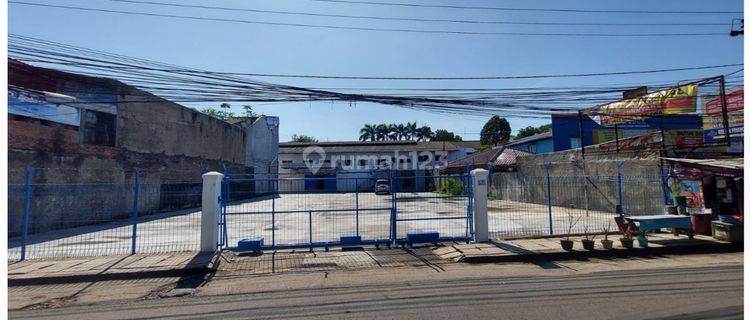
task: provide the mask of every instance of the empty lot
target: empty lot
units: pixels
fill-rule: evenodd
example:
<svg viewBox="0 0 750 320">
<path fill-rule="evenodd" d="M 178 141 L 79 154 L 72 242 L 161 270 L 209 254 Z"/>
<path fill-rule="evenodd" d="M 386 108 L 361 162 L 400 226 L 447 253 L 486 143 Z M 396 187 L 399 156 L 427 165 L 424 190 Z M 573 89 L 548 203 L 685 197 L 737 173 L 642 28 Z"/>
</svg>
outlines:
<svg viewBox="0 0 750 320">
<path fill-rule="evenodd" d="M 227 207 L 227 232 L 230 246 L 234 246 L 239 239 L 261 235 L 266 243 L 287 244 L 328 241 L 335 241 L 343 234 L 359 233 L 363 239 L 388 239 L 390 231 L 392 199 L 391 195 L 377 195 L 370 193 L 324 193 L 318 194 L 283 194 L 232 202 Z M 130 253 L 132 231 L 130 218 L 108 223 L 29 235 L 26 257 L 31 258 L 125 254 Z M 398 219 L 396 232 L 400 238 L 410 231 L 437 230 L 443 236 L 466 236 L 467 231 L 467 197 L 450 197 L 434 193 L 399 193 L 395 205 Z M 139 253 L 198 250 L 200 239 L 200 208 L 140 217 L 137 228 L 136 247 Z M 491 199 L 488 204 L 489 230 L 493 237 L 501 238 L 549 234 L 549 214 L 547 205 Z M 552 226 L 555 234 L 567 233 L 569 212 L 577 221 L 572 232 L 584 232 L 587 225 L 590 232 L 601 232 L 611 219 L 613 214 L 574 209 L 552 207 Z M 20 239 L 14 237 L 9 244 L 9 259 L 20 258 Z M 440 218 L 437 220 L 418 220 L 424 218 Z"/>
</svg>

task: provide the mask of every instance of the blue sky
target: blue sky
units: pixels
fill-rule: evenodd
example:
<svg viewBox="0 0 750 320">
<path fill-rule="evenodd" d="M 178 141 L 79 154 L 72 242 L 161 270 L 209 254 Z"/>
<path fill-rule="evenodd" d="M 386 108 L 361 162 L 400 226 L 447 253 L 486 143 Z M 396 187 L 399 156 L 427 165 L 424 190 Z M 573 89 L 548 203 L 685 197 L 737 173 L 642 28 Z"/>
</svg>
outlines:
<svg viewBox="0 0 750 320">
<path fill-rule="evenodd" d="M 598 37 L 496 36 L 395 33 L 238 24 L 109 14 L 23 6 L 9 4 L 9 32 L 205 70 L 259 73 L 390 76 L 491 76 L 577 73 L 656 69 L 739 63 L 743 63 L 742 38 L 725 36 L 612 38 Z M 374 104 L 320 103 L 297 103 L 255 104 L 255 111 L 281 117 L 281 141 L 287 141 L 294 134 L 310 134 L 322 141 L 357 140 L 359 128 L 365 123 L 416 121 L 420 125 L 452 130 L 466 139 L 476 139 L 487 117 L 444 115 Z M 160 0 L 158 1 L 270 10 L 281 10 L 339 14 L 450 19 L 477 19 L 514 21 L 686 23 L 703 22 L 732 22 L 733 14 L 673 15 L 519 12 L 378 6 L 294 0 L 263 1 L 257 0 L 188 1 Z M 645 27 L 468 25 L 340 19 L 163 7 L 98 0 L 52 0 L 45 3 L 114 9 L 265 21 L 343 25 L 364 27 L 536 32 L 602 32 L 623 33 L 656 32 L 729 32 L 729 26 Z M 657 74 L 555 79 L 475 81 L 389 81 L 286 79 L 263 78 L 264 81 L 311 87 L 450 88 L 555 87 L 658 82 L 717 75 L 732 72 L 738 68 Z M 659 1 L 505 1 L 473 0 L 461 1 L 459 5 L 620 10 L 742 11 L 742 1 L 691 1 L 681 0 Z M 550 120 L 509 119 L 513 129 L 546 123 Z M 414 0 L 381 0 L 395 2 L 454 4 L 459 2 Z M 190 106 L 197 107 L 218 106 L 218 102 Z"/>
</svg>

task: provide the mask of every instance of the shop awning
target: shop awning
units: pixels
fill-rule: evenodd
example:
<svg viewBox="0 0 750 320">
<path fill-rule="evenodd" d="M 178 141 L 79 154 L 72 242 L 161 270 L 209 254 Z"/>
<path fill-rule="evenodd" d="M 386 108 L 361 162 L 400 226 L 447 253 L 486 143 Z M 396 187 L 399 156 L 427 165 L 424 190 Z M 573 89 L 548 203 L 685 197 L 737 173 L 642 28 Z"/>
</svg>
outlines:
<svg viewBox="0 0 750 320">
<path fill-rule="evenodd" d="M 742 175 L 744 170 L 743 165 L 744 158 L 731 158 L 709 159 L 699 159 L 677 158 L 661 158 L 671 163 L 676 163 L 684 167 L 690 168 L 694 168 L 711 172 L 723 175 Z"/>
</svg>

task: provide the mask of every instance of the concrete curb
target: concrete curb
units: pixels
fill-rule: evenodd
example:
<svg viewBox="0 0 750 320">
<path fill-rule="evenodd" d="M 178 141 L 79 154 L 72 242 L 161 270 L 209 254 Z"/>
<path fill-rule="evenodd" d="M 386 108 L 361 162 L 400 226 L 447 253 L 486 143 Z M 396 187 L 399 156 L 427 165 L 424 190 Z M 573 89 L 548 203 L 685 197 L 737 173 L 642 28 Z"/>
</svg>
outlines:
<svg viewBox="0 0 750 320">
<path fill-rule="evenodd" d="M 571 252 L 532 252 L 513 255 L 493 255 L 465 257 L 458 258 L 459 262 L 474 264 L 475 263 L 520 262 L 534 261 L 543 260 L 549 261 L 562 260 L 579 260 L 587 258 L 604 258 L 615 257 L 619 258 L 632 257 L 646 257 L 670 254 L 677 254 L 681 255 L 692 254 L 721 253 L 740 252 L 744 251 L 744 247 L 743 243 L 712 243 L 708 244 L 687 246 L 673 246 L 625 249 L 614 248 L 610 250 L 599 250 L 589 251 L 575 250 Z"/>
<path fill-rule="evenodd" d="M 33 286 L 93 282 L 108 281 L 156 278 L 179 277 L 194 276 L 203 275 L 211 273 L 214 269 L 210 267 L 172 269 L 149 271 L 127 272 L 120 272 L 100 274 L 65 275 L 29 278 L 24 278 L 8 279 L 8 287 L 21 286 Z"/>
</svg>

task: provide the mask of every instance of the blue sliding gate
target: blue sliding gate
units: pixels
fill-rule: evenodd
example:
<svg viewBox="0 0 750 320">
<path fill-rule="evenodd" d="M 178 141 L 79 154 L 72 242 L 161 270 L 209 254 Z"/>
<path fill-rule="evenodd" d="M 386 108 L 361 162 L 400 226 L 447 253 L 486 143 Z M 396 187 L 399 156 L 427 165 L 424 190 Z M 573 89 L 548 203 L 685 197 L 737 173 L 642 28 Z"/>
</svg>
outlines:
<svg viewBox="0 0 750 320">
<path fill-rule="evenodd" d="M 473 238 L 471 181 L 469 174 L 430 176 L 398 176 L 393 172 L 384 176 L 369 174 L 349 174 L 345 177 L 328 175 L 287 177 L 275 175 L 227 175 L 222 188 L 219 247 L 233 250 L 250 251 L 309 248 L 323 248 L 371 245 L 375 247 L 451 241 L 469 241 Z M 390 194 L 374 194 L 375 181 L 386 178 L 390 184 Z M 310 184 L 326 186 L 323 190 L 316 188 L 314 192 L 310 192 Z M 232 190 L 246 190 L 241 193 Z"/>
</svg>

